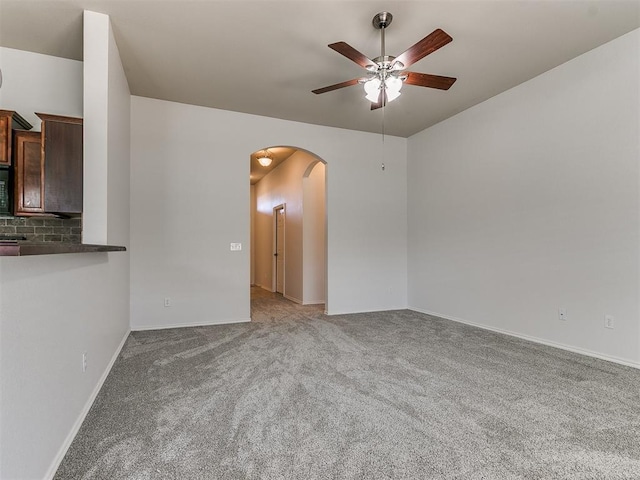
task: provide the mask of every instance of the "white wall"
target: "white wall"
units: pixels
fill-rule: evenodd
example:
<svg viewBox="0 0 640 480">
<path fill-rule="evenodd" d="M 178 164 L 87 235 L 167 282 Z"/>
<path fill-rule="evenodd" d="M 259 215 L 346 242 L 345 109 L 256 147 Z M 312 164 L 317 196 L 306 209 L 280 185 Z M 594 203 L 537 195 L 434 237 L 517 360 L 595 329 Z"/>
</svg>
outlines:
<svg viewBox="0 0 640 480">
<path fill-rule="evenodd" d="M 123 245 L 129 242 L 129 196 L 130 116 L 130 92 L 108 16 L 100 13 L 84 11 L 84 72 L 85 84 L 84 107 L 84 155 L 85 159 L 84 174 L 84 183 L 92 187 L 85 190 L 83 198 L 83 243 Z"/>
<path fill-rule="evenodd" d="M 83 19 L 85 27 L 83 31 L 84 71 L 85 84 L 98 95 L 85 95 L 84 122 L 84 152 L 85 162 L 83 174 L 85 184 L 94 186 L 90 190 L 86 189 L 83 196 L 83 209 L 84 217 L 82 237 L 84 243 L 103 244 L 107 242 L 108 218 L 107 220 L 108 149 L 109 81 L 109 48 L 102 39 L 110 37 L 110 23 L 102 21 L 104 15 L 85 10 Z"/>
<path fill-rule="evenodd" d="M 0 479 L 38 479 L 51 477 L 74 436 L 128 331 L 129 319 L 128 253 L 79 254 L 0 258 L 0 379 L 1 391 L 0 424 Z M 94 85 L 85 85 L 85 95 L 101 95 L 109 98 L 111 121 L 122 126 L 111 130 L 107 145 L 123 143 L 123 148 L 109 148 L 109 178 L 115 185 L 109 185 L 109 215 L 120 219 L 110 223 L 108 234 L 122 244 L 127 244 L 128 228 L 128 143 L 129 95 L 116 52 L 111 48 L 108 55 L 110 83 L 108 92 L 96 89 Z M 43 61 L 35 61 L 32 53 L 14 52 L 16 62 L 6 63 L 4 54 L 1 65 L 5 78 L 30 77 L 31 83 L 25 84 L 31 106 L 13 105 L 20 112 L 34 106 L 37 111 L 48 112 L 55 98 L 75 98 L 65 109 L 61 107 L 56 113 L 83 116 L 82 63 L 39 55 Z M 95 40 L 106 54 L 111 37 L 108 29 L 101 29 L 109 35 Z M 82 352 L 88 352 L 88 370 L 82 374 Z M 52 82 L 60 87 L 54 94 L 45 87 Z M 114 200 L 113 192 L 124 195 L 124 200 Z M 33 83 L 39 77 L 42 88 Z M 75 75 L 73 82 L 62 81 Z M 108 17 L 102 16 L 100 22 L 108 22 Z M 85 164 L 93 159 L 85 155 Z M 93 187 L 85 182 L 85 191 Z"/>
<path fill-rule="evenodd" d="M 639 257 L 640 240 L 639 165 L 639 84 L 640 35 L 638 29 L 424 131 L 408 139 L 409 238 L 409 308 L 512 333 L 635 364 L 640 364 Z M 615 330 L 604 329 L 604 314 L 615 315 Z M 567 308 L 568 321 L 558 321 L 558 307 Z"/>
<path fill-rule="evenodd" d="M 130 123 L 131 97 L 128 84 L 108 16 L 91 12 L 85 12 L 85 21 L 88 14 L 101 16 L 99 21 L 108 23 L 108 41 L 108 114 L 106 119 L 107 127 L 106 135 L 107 139 L 107 202 L 106 206 L 107 220 L 107 234 L 106 243 L 112 245 L 123 245 L 128 246 L 130 237 Z M 128 297 L 129 291 L 128 271 L 129 267 L 128 253 L 116 257 L 121 260 L 126 261 L 126 281 L 122 286 L 122 290 Z M 85 95 L 92 95 L 92 87 L 88 85 L 85 89 Z M 128 319 L 129 307 L 127 301 L 126 315 Z M 95 179 L 89 185 L 95 185 Z"/>
<path fill-rule="evenodd" d="M 383 146 L 379 135 L 318 126 L 144 98 L 133 96 L 132 100 L 131 175 L 131 310 L 132 328 L 155 328 L 164 326 L 249 320 L 249 248 L 249 154 L 267 145 L 290 145 L 313 152 L 327 162 L 329 312 L 333 313 L 406 308 L 406 139 L 387 137 Z M 229 252 L 229 242 L 243 242 L 242 252 Z M 163 297 L 172 297 L 173 307 L 163 307 Z M 387 167 L 384 173 L 379 166 L 384 158 Z"/>
<path fill-rule="evenodd" d="M 0 91 L 0 108 L 16 111 L 34 126 L 33 131 L 39 131 L 41 120 L 36 116 L 35 112 L 81 117 L 83 110 L 82 87 L 83 89 L 82 62 L 17 50 L 4 47 L 0 47 L 0 68 L 2 68 L 3 82 Z"/>
<path fill-rule="evenodd" d="M 273 208 L 285 204 L 285 266 L 283 296 L 299 303 L 303 303 L 303 178 L 310 165 L 318 161 L 317 158 L 304 151 L 298 150 L 266 175 L 256 185 L 256 233 L 255 237 L 256 257 L 256 274 L 257 284 L 272 291 L 274 247 L 273 242 L 274 234 L 273 229 L 274 223 Z"/>
<path fill-rule="evenodd" d="M 323 304 L 325 300 L 326 277 L 325 272 L 326 245 L 325 186 L 325 165 L 320 161 L 311 166 L 312 170 L 303 179 L 303 304 Z"/>
</svg>

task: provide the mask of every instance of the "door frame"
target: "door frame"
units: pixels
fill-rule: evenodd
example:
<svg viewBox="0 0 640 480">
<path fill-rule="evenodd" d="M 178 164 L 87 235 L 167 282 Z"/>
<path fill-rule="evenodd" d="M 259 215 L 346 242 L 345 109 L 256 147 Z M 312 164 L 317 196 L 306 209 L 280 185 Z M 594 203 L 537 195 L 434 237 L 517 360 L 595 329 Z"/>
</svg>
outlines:
<svg viewBox="0 0 640 480">
<path fill-rule="evenodd" d="M 277 263 L 278 259 L 277 252 L 277 226 L 279 211 L 281 210 L 284 217 L 283 228 L 283 236 L 282 240 L 283 252 L 286 252 L 286 204 L 284 203 L 273 207 L 273 231 L 272 254 L 273 252 L 272 261 L 272 292 L 277 292 L 277 286 L 278 272 Z M 285 276 L 286 255 L 283 255 L 282 264 L 282 272 L 280 272 L 282 279 L 282 294 L 285 295 L 286 289 L 286 274 Z"/>
</svg>

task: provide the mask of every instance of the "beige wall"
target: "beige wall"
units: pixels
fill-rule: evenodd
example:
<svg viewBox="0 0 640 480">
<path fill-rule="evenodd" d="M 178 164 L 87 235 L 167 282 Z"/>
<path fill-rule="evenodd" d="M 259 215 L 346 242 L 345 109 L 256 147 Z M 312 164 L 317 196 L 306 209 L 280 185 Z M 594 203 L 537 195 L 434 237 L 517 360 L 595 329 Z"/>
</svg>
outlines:
<svg viewBox="0 0 640 480">
<path fill-rule="evenodd" d="M 255 285 L 255 229 L 256 207 L 256 200 L 255 185 L 251 185 L 250 188 L 250 260 L 251 264 L 250 269 L 250 281 L 251 285 Z"/>
</svg>

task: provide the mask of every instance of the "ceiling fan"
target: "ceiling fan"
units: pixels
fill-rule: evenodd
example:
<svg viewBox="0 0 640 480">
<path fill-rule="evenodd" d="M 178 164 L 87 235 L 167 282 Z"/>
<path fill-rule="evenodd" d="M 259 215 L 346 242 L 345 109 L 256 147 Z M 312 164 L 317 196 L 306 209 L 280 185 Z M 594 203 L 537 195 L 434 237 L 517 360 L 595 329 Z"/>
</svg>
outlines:
<svg viewBox="0 0 640 480">
<path fill-rule="evenodd" d="M 371 110 L 381 108 L 399 96 L 403 83 L 411 85 L 447 90 L 452 86 L 457 78 L 406 71 L 408 67 L 452 41 L 452 37 L 439 28 L 396 57 L 385 54 L 385 30 L 391 23 L 393 16 L 388 12 L 380 12 L 373 17 L 372 23 L 375 28 L 381 30 L 381 55 L 372 60 L 345 42 L 337 42 L 327 46 L 348 58 L 367 70 L 366 76 L 349 80 L 311 91 L 316 94 L 320 94 L 358 84 L 363 84 L 366 94 L 366 98 L 372 102 Z"/>
</svg>

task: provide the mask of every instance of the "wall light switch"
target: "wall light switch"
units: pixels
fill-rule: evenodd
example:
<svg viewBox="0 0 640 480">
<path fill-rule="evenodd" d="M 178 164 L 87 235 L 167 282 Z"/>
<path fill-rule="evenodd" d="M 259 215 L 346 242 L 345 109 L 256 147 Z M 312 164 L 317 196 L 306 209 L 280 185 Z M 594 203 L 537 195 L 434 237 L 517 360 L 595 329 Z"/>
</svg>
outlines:
<svg viewBox="0 0 640 480">
<path fill-rule="evenodd" d="M 558 311 L 558 316 L 559 320 L 567 321 L 567 312 L 566 308 L 559 308 Z"/>
<path fill-rule="evenodd" d="M 230 243 L 230 250 L 233 251 L 241 251 L 242 249 L 242 244 L 240 243 Z"/>
<path fill-rule="evenodd" d="M 605 328 L 613 329 L 614 327 L 614 316 L 610 315 L 605 315 L 605 325 L 604 323 Z"/>
</svg>

